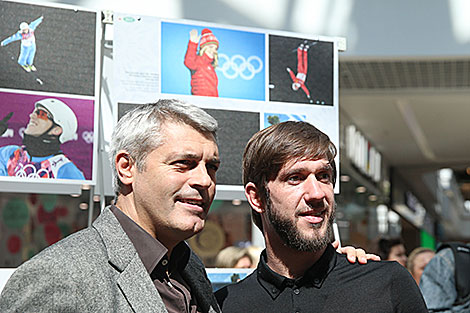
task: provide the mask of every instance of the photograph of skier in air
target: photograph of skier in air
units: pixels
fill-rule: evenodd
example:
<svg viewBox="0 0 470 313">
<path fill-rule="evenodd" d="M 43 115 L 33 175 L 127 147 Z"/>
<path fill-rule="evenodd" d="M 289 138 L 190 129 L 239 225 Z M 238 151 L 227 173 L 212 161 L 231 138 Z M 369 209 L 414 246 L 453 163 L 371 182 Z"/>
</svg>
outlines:
<svg viewBox="0 0 470 313">
<path fill-rule="evenodd" d="M 333 106 L 334 84 L 334 43 L 330 41 L 304 38 L 269 35 L 269 101 L 309 104 L 310 105 Z"/>
<path fill-rule="evenodd" d="M 215 70 L 218 64 L 218 55 L 219 41 L 209 28 L 202 29 L 201 36 L 196 29 L 191 30 L 187 49 L 184 60 L 184 64 L 191 72 L 191 95 L 218 97 L 218 78 Z"/>
<path fill-rule="evenodd" d="M 308 89 L 305 84 L 307 78 L 308 64 L 308 50 L 310 47 L 308 44 L 307 40 L 306 40 L 298 46 L 297 50 L 297 74 L 294 74 L 293 70 L 288 67 L 286 69 L 290 76 L 292 80 L 292 90 L 297 91 L 301 88 L 304 92 L 309 100 L 310 104 L 314 102 L 311 98 L 310 93 Z"/>
<path fill-rule="evenodd" d="M 5 46 L 15 41 L 21 40 L 20 53 L 18 59 L 18 64 L 27 72 L 35 71 L 37 70 L 34 64 L 34 59 L 36 52 L 35 32 L 36 28 L 40 25 L 43 20 L 43 16 L 42 16 L 28 24 L 27 22 L 21 22 L 18 31 L 9 37 L 0 42 L 0 46 L 4 47 Z"/>
</svg>

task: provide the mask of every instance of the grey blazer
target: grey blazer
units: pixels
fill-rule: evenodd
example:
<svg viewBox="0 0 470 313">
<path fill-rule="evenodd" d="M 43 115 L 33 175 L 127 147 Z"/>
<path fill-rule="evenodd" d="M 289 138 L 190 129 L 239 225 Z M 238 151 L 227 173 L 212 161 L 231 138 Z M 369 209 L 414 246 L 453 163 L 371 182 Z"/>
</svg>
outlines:
<svg viewBox="0 0 470 313">
<path fill-rule="evenodd" d="M 0 312 L 163 312 L 167 312 L 162 300 L 134 247 L 112 212 L 107 207 L 90 227 L 73 234 L 44 250 L 18 268 L 8 281 L 0 297 Z M 220 312 L 202 262 L 192 251 L 190 259 L 182 274 L 189 285 L 203 312 Z"/>
</svg>

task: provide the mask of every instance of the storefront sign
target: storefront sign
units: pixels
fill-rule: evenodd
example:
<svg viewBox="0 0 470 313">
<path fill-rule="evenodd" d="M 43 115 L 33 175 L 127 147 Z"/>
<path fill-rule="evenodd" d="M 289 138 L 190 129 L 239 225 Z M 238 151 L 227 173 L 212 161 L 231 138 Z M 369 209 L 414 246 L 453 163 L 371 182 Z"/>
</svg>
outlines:
<svg viewBox="0 0 470 313">
<path fill-rule="evenodd" d="M 353 124 L 346 127 L 346 144 L 347 156 L 352 162 L 362 173 L 371 178 L 374 182 L 378 183 L 382 178 L 381 172 L 382 164 L 382 158 L 380 152 L 378 152 Z"/>
</svg>

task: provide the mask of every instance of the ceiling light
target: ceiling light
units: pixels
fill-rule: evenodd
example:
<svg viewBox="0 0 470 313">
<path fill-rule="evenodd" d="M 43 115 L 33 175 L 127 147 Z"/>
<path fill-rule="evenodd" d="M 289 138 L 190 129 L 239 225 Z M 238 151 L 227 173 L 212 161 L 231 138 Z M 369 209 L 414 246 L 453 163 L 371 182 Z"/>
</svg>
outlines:
<svg viewBox="0 0 470 313">
<path fill-rule="evenodd" d="M 466 200 L 465 202 L 464 200 L 464 206 L 466 211 L 469 212 L 470 212 L 470 200 Z"/>
<path fill-rule="evenodd" d="M 343 182 L 349 182 L 351 180 L 350 176 L 346 175 L 341 175 L 340 177 L 340 181 Z"/>
<path fill-rule="evenodd" d="M 365 193 L 367 191 L 366 187 L 362 186 L 358 186 L 356 189 L 356 192 L 359 193 Z"/>
</svg>

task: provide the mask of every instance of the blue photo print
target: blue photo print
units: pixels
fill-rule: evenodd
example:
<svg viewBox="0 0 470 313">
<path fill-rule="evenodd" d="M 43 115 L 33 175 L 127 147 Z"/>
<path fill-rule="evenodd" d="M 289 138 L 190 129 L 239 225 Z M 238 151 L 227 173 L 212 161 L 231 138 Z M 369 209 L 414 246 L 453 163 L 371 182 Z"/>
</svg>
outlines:
<svg viewBox="0 0 470 313">
<path fill-rule="evenodd" d="M 264 128 L 283 122 L 288 121 L 306 121 L 306 116 L 301 114 L 293 114 L 273 113 L 265 113 L 264 116 Z"/>
<path fill-rule="evenodd" d="M 212 27 L 208 27 L 175 23 L 161 22 L 161 93 L 206 96 L 256 100 L 265 101 L 265 34 Z"/>
</svg>

